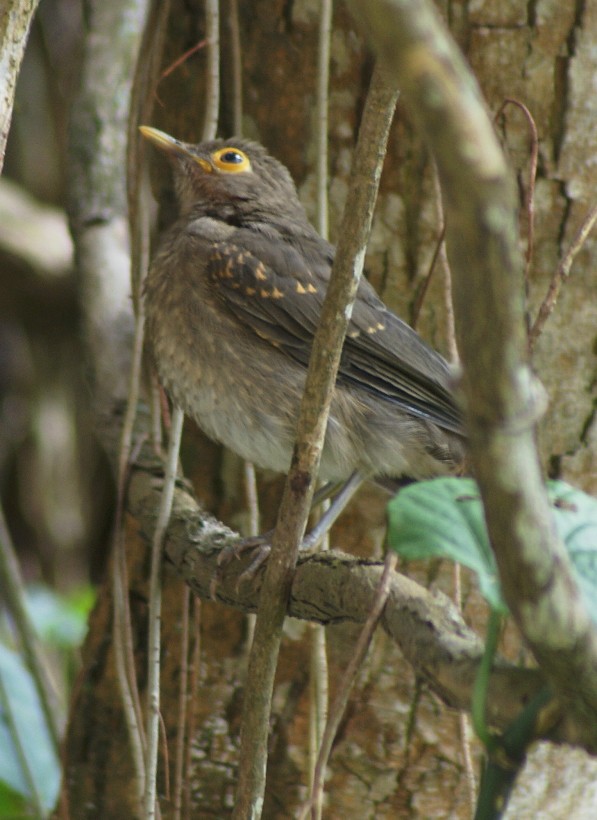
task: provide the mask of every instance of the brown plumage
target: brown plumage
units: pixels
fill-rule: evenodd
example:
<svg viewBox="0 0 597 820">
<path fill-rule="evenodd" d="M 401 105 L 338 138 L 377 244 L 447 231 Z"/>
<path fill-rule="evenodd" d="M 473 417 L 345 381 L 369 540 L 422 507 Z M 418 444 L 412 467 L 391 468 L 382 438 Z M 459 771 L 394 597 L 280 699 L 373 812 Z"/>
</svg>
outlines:
<svg viewBox="0 0 597 820">
<path fill-rule="evenodd" d="M 310 225 L 287 169 L 257 144 L 241 139 L 218 140 L 197 145 L 184 144 L 154 129 L 143 127 L 142 134 L 172 159 L 180 217 L 165 235 L 151 267 L 146 286 L 147 333 L 159 375 L 167 392 L 208 435 L 257 465 L 284 472 L 289 468 L 309 354 L 331 269 L 335 249 Z M 425 478 L 458 471 L 464 455 L 459 413 L 451 394 L 448 368 L 443 358 L 383 304 L 368 281 L 361 281 L 344 348 L 329 420 L 320 471 L 322 479 L 340 481 L 357 472 L 363 477 Z"/>
</svg>

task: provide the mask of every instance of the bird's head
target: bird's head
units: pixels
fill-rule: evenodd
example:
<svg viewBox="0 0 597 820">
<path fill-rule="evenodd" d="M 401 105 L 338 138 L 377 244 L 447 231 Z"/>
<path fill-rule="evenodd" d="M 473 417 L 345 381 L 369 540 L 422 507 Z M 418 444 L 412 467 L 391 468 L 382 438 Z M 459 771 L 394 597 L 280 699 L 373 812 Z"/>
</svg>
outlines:
<svg viewBox="0 0 597 820">
<path fill-rule="evenodd" d="M 269 155 L 261 144 L 240 138 L 221 139 L 195 144 L 182 142 L 153 127 L 141 126 L 140 130 L 143 136 L 168 156 L 172 163 L 177 197 L 182 214 L 198 209 L 217 213 L 222 217 L 242 221 L 244 216 L 268 218 L 282 214 L 296 218 L 305 219 L 303 208 L 299 201 L 294 183 L 286 167 Z"/>
</svg>

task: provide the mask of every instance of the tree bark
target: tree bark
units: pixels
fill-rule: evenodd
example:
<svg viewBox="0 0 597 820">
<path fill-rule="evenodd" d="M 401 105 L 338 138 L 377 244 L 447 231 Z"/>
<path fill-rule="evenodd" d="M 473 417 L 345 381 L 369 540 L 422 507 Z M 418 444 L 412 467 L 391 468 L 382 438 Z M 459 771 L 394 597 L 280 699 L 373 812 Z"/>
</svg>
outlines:
<svg viewBox="0 0 597 820">
<path fill-rule="evenodd" d="M 0 173 L 3 166 L 7 140 L 13 109 L 16 84 L 28 37 L 31 22 L 38 4 L 39 0 L 4 0 L 0 5 Z"/>
</svg>

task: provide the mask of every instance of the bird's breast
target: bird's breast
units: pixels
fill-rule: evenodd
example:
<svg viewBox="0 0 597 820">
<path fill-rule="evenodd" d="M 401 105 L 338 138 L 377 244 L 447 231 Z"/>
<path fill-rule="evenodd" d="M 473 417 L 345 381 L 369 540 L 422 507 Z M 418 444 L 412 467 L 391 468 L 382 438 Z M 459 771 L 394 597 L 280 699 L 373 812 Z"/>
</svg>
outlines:
<svg viewBox="0 0 597 820">
<path fill-rule="evenodd" d="M 193 269 L 185 271 L 184 259 L 176 265 L 155 265 L 149 275 L 146 290 L 147 335 L 160 380 L 173 401 L 195 420 L 208 436 L 224 444 L 243 457 L 261 466 L 284 472 L 289 466 L 295 430 L 296 413 L 304 383 L 304 370 L 238 322 L 211 291 L 201 266 L 195 258 L 192 263 Z"/>
</svg>

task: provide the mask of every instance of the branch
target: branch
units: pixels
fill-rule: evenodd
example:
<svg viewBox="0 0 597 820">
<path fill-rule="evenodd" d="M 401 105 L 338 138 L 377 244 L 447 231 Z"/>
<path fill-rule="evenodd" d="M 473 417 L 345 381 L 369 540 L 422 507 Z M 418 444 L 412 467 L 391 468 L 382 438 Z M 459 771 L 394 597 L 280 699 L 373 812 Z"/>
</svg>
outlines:
<svg viewBox="0 0 597 820">
<path fill-rule="evenodd" d="M 348 196 L 340 231 L 341 241 L 338 247 L 317 331 L 314 338 L 297 428 L 297 440 L 279 511 L 257 616 L 248 672 L 241 730 L 241 763 L 234 818 L 259 816 L 257 806 L 263 800 L 272 691 L 283 624 L 299 549 L 308 519 L 342 347 L 362 271 L 388 135 L 397 95 L 387 87 L 380 70 L 375 70 L 367 98 L 354 157 Z"/>
<path fill-rule="evenodd" d="M 8 135 L 12 117 L 17 79 L 25 51 L 32 19 L 38 4 L 39 0 L 9 0 L 0 7 L 0 172 L 2 171 Z"/>
<path fill-rule="evenodd" d="M 584 245 L 597 220 L 597 206 L 593 206 L 583 221 L 570 246 L 561 260 L 552 278 L 546 295 L 540 307 L 536 318 L 529 333 L 529 342 L 532 348 L 541 334 L 545 324 L 556 304 L 562 285 L 569 277 L 571 268 L 575 258 Z"/>
<path fill-rule="evenodd" d="M 104 443 L 112 456 L 116 453 L 118 431 L 111 423 L 115 412 L 125 403 L 128 392 L 133 329 L 126 191 L 124 170 L 131 81 L 136 50 L 132 32 L 142 32 L 145 7 L 141 0 L 129 0 L 125 3 L 114 4 L 92 1 L 87 6 L 87 26 L 79 92 L 73 103 L 70 132 L 69 157 L 69 218 L 75 244 L 80 297 L 89 361 L 92 366 L 93 394 Z"/>
<path fill-rule="evenodd" d="M 211 140 L 215 138 L 218 126 L 219 101 L 220 97 L 220 41 L 219 36 L 220 12 L 218 0 L 206 0 L 205 7 L 206 38 L 208 43 L 207 56 L 206 83 L 205 96 L 206 106 L 202 136 L 202 140 Z"/>
<path fill-rule="evenodd" d="M 22 265 L 26 266 L 27 280 L 32 279 L 34 284 L 42 287 L 59 283 L 72 272 L 73 256 L 73 247 L 63 210 L 38 201 L 18 184 L 6 178 L 0 178 L 0 253 L 18 258 Z M 15 276 L 11 271 L 4 271 L 4 277 Z M 11 281 L 13 288 L 15 283 Z"/>
<path fill-rule="evenodd" d="M 93 1 L 87 5 L 87 24 L 79 92 L 73 102 L 69 151 L 69 215 L 76 251 L 80 301 L 87 339 L 87 358 L 93 369 L 93 390 L 97 425 L 116 474 L 118 489 L 113 542 L 116 546 L 113 570 L 115 666 L 134 765 L 134 787 L 140 804 L 144 786 L 141 710 L 135 682 L 122 531 L 122 502 L 131 446 L 131 434 L 137 402 L 141 335 L 136 333 L 137 344 L 131 344 L 133 321 L 125 178 L 126 140 L 133 69 L 146 10 L 145 0 L 130 0 L 117 6 Z M 116 417 L 129 395 L 129 382 L 131 386 L 131 396 L 121 435 Z M 131 214 L 136 213 L 134 196 L 131 201 Z M 135 235 L 132 248 L 137 249 L 140 243 Z M 117 458 L 119 438 L 121 457 Z"/>
<path fill-rule="evenodd" d="M 448 706 L 470 711 L 474 681 L 483 653 L 483 642 L 466 624 L 452 601 L 440 591 L 431 592 L 400 573 L 394 572 L 381 623 L 384 630 L 398 646 L 415 671 Z M 343 622 L 364 624 L 371 611 L 383 569 L 383 562 L 359 558 L 334 551 L 301 555 L 293 578 L 287 612 L 288 616 L 325 625 Z M 177 572 L 200 599 L 210 600 L 213 577 L 219 570 L 217 561 L 221 550 L 236 542 L 239 536 L 200 508 L 195 499 L 186 489 L 179 487 L 175 490 L 171 519 L 166 535 L 165 553 Z M 492 667 L 487 701 L 487 723 L 502 730 L 518 715 L 524 706 L 546 683 L 541 670 L 518 668 L 498 658 Z M 145 457 L 144 465 L 134 468 L 129 488 L 128 509 L 137 521 L 142 535 L 149 543 L 156 523 L 160 487 L 153 474 L 161 474 L 162 465 Z M 237 585 L 250 560 L 250 556 L 227 566 L 216 591 L 216 601 L 244 612 L 255 612 L 263 584 L 262 573 L 250 584 Z M 549 722 L 538 728 L 538 737 L 580 745 L 592 752 L 597 752 L 597 744 L 591 726 L 579 727 L 567 715 L 562 705 L 554 702 Z"/>
<path fill-rule="evenodd" d="M 462 389 L 466 403 L 471 459 L 485 505 L 488 528 L 496 556 L 505 597 L 518 626 L 551 683 L 567 699 L 576 716 L 580 733 L 597 712 L 597 633 L 583 603 L 565 551 L 557 536 L 549 509 L 535 443 L 535 425 L 540 409 L 539 390 L 526 361 L 522 272 L 524 267 L 518 246 L 516 196 L 512 179 L 475 80 L 431 3 L 420 0 L 354 0 L 350 3 L 396 83 L 435 156 L 446 201 L 449 255 L 454 278 L 455 313 L 459 348 L 463 359 Z"/>
</svg>

